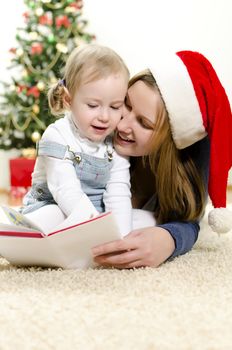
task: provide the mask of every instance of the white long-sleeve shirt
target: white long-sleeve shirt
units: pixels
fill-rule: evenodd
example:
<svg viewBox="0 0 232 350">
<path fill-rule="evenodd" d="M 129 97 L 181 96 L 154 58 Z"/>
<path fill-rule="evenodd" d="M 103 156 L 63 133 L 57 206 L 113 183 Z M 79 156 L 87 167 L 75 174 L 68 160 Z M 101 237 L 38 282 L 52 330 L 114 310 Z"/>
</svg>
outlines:
<svg viewBox="0 0 232 350">
<path fill-rule="evenodd" d="M 80 181 L 78 178 L 72 161 L 68 159 L 60 159 L 42 156 L 37 158 L 32 178 L 32 184 L 40 182 L 47 182 L 48 187 L 54 199 L 66 216 L 70 215 L 73 210 L 75 210 L 78 222 L 86 220 L 93 216 L 98 215 L 97 211 L 88 197 L 82 190 Z M 132 227 L 132 214 L 130 185 L 129 160 L 124 157 L 119 156 L 115 151 L 113 154 L 113 164 L 110 173 L 110 177 L 103 195 L 103 199 L 106 211 L 112 211 L 116 218 L 121 233 L 124 235 L 130 232 Z M 103 158 L 106 151 L 106 146 L 104 142 L 100 143 L 96 143 L 91 141 L 86 138 L 81 137 L 69 114 L 49 126 L 45 131 L 42 137 L 43 141 L 55 142 L 67 146 L 68 144 L 74 152 L 82 152 L 96 157 Z"/>
</svg>

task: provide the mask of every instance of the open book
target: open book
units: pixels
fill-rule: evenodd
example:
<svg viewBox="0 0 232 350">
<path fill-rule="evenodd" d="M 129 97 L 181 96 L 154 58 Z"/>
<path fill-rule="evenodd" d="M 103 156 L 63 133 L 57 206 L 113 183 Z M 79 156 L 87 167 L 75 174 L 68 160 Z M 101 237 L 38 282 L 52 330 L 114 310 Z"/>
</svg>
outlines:
<svg viewBox="0 0 232 350">
<path fill-rule="evenodd" d="M 36 217 L 35 223 L 26 215 L 22 215 L 16 210 L 6 206 L 0 206 L 0 255 L 13 264 L 23 266 L 31 266 L 60 267 L 68 269 L 75 268 L 84 268 L 97 266 L 92 259 L 91 248 L 99 244 L 122 238 L 112 213 L 104 213 L 87 221 L 79 223 L 75 223 L 75 212 L 65 219 L 60 210 L 56 205 L 49 205 L 49 206 L 41 208 L 39 212 L 40 218 Z M 53 229 L 50 228 L 53 224 Z"/>
</svg>

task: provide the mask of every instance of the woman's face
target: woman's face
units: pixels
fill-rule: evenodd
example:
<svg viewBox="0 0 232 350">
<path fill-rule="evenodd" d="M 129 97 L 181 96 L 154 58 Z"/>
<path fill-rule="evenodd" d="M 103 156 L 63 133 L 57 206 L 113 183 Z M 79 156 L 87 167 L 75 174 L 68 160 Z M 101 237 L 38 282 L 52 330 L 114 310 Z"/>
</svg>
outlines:
<svg viewBox="0 0 232 350">
<path fill-rule="evenodd" d="M 116 151 L 121 155 L 126 156 L 141 156 L 149 154 L 149 147 L 151 138 L 154 132 L 156 117 L 157 117 L 160 98 L 159 93 L 147 85 L 143 82 L 139 80 L 132 85 L 129 89 L 125 101 L 125 105 L 123 108 L 121 121 L 118 123 L 115 135 L 114 143 Z"/>
</svg>

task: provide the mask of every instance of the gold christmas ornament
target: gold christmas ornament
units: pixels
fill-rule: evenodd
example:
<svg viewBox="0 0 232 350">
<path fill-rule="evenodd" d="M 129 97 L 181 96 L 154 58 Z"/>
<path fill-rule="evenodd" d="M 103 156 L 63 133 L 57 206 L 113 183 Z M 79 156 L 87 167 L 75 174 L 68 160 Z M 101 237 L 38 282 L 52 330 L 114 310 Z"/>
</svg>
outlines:
<svg viewBox="0 0 232 350">
<path fill-rule="evenodd" d="M 38 33 L 36 32 L 31 32 L 30 31 L 29 36 L 31 40 L 36 40 L 38 37 Z"/>
<path fill-rule="evenodd" d="M 31 136 L 31 138 L 34 143 L 38 142 L 41 138 L 41 134 L 37 131 L 34 131 Z"/>
<path fill-rule="evenodd" d="M 33 159 L 36 158 L 36 149 L 34 148 L 24 148 L 26 149 L 22 149 L 22 156 L 25 158 Z"/>
<path fill-rule="evenodd" d="M 62 53 L 67 53 L 68 51 L 68 50 L 67 46 L 61 43 L 57 43 L 56 46 L 57 50 Z"/>
<path fill-rule="evenodd" d="M 24 52 L 23 51 L 21 48 L 18 48 L 16 51 L 17 56 L 19 56 L 19 57 L 23 55 Z"/>
<path fill-rule="evenodd" d="M 57 83 L 57 79 L 55 77 L 51 77 L 50 82 L 52 84 L 56 84 Z"/>
<path fill-rule="evenodd" d="M 38 8 L 35 10 L 35 14 L 38 16 L 41 16 L 44 12 L 42 8 Z"/>
<path fill-rule="evenodd" d="M 82 39 L 80 38 L 75 38 L 74 41 L 77 46 L 81 46 L 87 43 Z"/>
<path fill-rule="evenodd" d="M 43 91 L 45 88 L 45 83 L 43 81 L 39 81 L 37 84 L 37 88 L 41 91 Z"/>
<path fill-rule="evenodd" d="M 33 113 L 34 112 L 36 114 L 38 114 L 40 110 L 39 106 L 35 104 L 32 106 Z"/>
<path fill-rule="evenodd" d="M 25 68 L 22 72 L 22 76 L 25 77 L 29 76 L 28 75 L 28 73 L 26 69 Z"/>
<path fill-rule="evenodd" d="M 9 90 L 12 92 L 14 92 L 16 89 L 15 84 L 14 86 L 13 84 L 9 86 Z"/>
<path fill-rule="evenodd" d="M 66 7 L 64 12 L 67 13 L 75 13 L 76 12 L 76 8 L 74 7 L 69 6 L 67 7 Z"/>
</svg>

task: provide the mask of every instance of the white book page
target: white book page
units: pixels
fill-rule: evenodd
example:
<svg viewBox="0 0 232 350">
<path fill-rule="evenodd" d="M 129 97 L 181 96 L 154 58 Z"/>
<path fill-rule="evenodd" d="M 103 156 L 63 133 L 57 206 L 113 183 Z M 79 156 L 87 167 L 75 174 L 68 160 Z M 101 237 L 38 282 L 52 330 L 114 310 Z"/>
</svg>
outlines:
<svg viewBox="0 0 232 350">
<path fill-rule="evenodd" d="M 6 206 L 1 206 L 0 209 L 0 229 L 5 229 L 5 225 L 10 225 L 16 232 L 18 231 L 22 232 L 23 230 L 21 229 L 26 229 L 27 233 L 29 231 L 28 229 L 39 231 L 40 231 L 40 227 L 36 225 L 33 221 L 28 218 L 27 218 L 16 209 Z"/>
<path fill-rule="evenodd" d="M 81 222 L 77 219 L 77 215 L 76 214 L 77 208 L 75 208 L 69 216 L 65 218 L 65 220 L 57 225 L 52 231 L 55 232 L 66 228 L 75 225 L 83 223 Z M 87 220 L 83 222 L 88 222 L 90 220 L 94 218 L 94 216 Z M 102 214 L 100 215 L 95 216 L 97 217 L 102 215 Z M 107 213 L 103 213 L 103 215 L 106 214 Z"/>
<path fill-rule="evenodd" d="M 53 249 L 57 254 L 57 258 L 59 257 L 60 266 L 64 268 L 82 268 L 93 267 L 96 265 L 93 260 L 91 248 L 97 245 L 112 241 L 119 239 L 123 239 L 121 235 L 114 217 L 112 213 L 102 214 L 92 220 L 88 221 L 83 224 L 77 225 L 57 233 L 52 234 L 46 237 L 45 240 L 49 240 Z"/>
<path fill-rule="evenodd" d="M 1 234 L 1 232 L 13 232 L 20 233 L 41 233 L 39 234 L 43 235 L 40 230 L 36 230 L 36 229 L 29 228 L 22 226 L 17 226 L 17 227 L 14 225 L 0 223 L 0 238 L 1 237 L 5 236 Z"/>
</svg>

